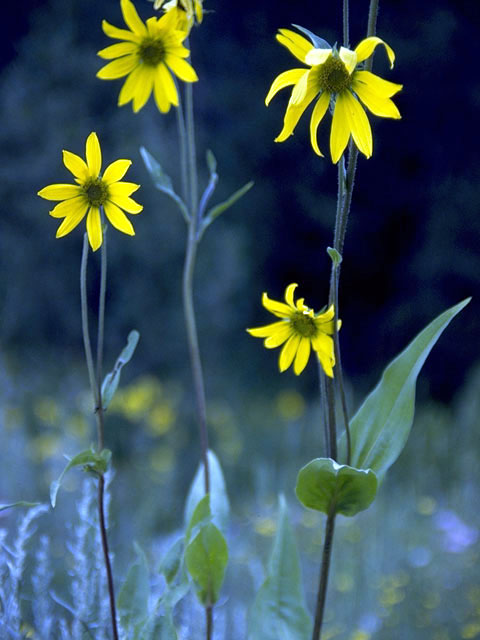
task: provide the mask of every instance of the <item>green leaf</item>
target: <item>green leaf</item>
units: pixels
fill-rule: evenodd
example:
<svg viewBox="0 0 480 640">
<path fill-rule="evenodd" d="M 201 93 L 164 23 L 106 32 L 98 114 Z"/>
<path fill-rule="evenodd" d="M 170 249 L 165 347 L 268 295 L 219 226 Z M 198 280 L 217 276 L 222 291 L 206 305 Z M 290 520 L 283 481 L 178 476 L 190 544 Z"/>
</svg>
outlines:
<svg viewBox="0 0 480 640">
<path fill-rule="evenodd" d="M 36 502 L 32 502 L 18 501 L 18 502 L 7 504 L 0 504 L 0 512 L 10 508 L 20 507 L 29 508 L 37 506 L 41 504 L 42 503 Z"/>
<path fill-rule="evenodd" d="M 327 252 L 331 259 L 334 266 L 337 267 L 341 264 L 342 260 L 342 256 L 341 255 L 336 249 L 331 247 L 327 247 Z"/>
<path fill-rule="evenodd" d="M 210 507 L 214 524 L 222 531 L 225 531 L 228 523 L 229 515 L 229 505 L 223 473 L 219 462 L 213 451 L 209 450 L 208 455 L 210 490 Z M 204 473 L 203 463 L 201 462 L 194 478 L 187 498 L 185 512 L 185 523 L 187 527 L 191 520 L 194 511 L 198 503 L 203 499 L 205 494 Z"/>
<path fill-rule="evenodd" d="M 166 554 L 162 562 L 160 569 L 167 581 L 167 585 L 161 599 L 162 605 L 163 603 L 166 612 L 168 608 L 173 611 L 174 606 L 186 595 L 190 588 L 189 580 L 184 565 L 184 553 L 185 545 L 184 538 L 179 538 L 172 546 Z"/>
<path fill-rule="evenodd" d="M 155 158 L 142 146 L 139 150 L 147 170 L 153 181 L 156 188 L 169 196 L 173 200 L 174 200 L 187 223 L 189 222 L 190 218 L 187 207 L 181 197 L 174 191 L 171 179 L 163 170 L 161 166 Z"/>
<path fill-rule="evenodd" d="M 331 45 L 325 40 L 321 38 L 307 29 L 295 24 L 291 24 L 296 28 L 304 33 L 310 39 L 313 44 L 315 48 L 324 49 L 332 49 Z"/>
<path fill-rule="evenodd" d="M 164 615 L 156 616 L 153 628 L 151 626 L 151 632 L 149 636 L 149 640 L 178 640 L 178 636 L 173 621 L 173 614 L 171 608 L 166 608 Z"/>
<path fill-rule="evenodd" d="M 282 494 L 279 498 L 279 511 L 276 536 L 269 562 L 267 576 L 257 595 L 250 615 L 249 626 L 249 640 L 309 640 L 312 632 L 312 623 L 305 606 L 305 600 L 303 591 L 299 556 L 293 531 L 289 521 L 285 500 Z"/>
<path fill-rule="evenodd" d="M 135 552 L 137 557 L 134 563 L 130 566 L 125 580 L 121 588 L 117 598 L 117 605 L 121 623 L 126 630 L 133 627 L 139 627 L 137 634 L 148 618 L 149 614 L 149 600 L 150 594 L 149 571 L 148 563 L 145 554 L 138 544 L 134 543 Z"/>
<path fill-rule="evenodd" d="M 132 329 L 127 338 L 127 345 L 124 347 L 119 356 L 112 371 L 107 374 L 103 382 L 101 391 L 102 399 L 102 406 L 105 411 L 107 409 L 119 385 L 121 371 L 124 365 L 130 361 L 137 346 L 140 335 L 138 331 Z"/>
<path fill-rule="evenodd" d="M 85 471 L 93 473 L 97 475 L 105 473 L 111 458 L 111 453 L 107 448 L 98 453 L 91 448 L 78 454 L 71 459 L 65 467 L 57 480 L 51 483 L 50 490 L 50 498 L 52 507 L 55 507 L 57 494 L 64 476 L 72 467 L 83 466 L 84 470 Z"/>
<path fill-rule="evenodd" d="M 193 539 L 186 548 L 185 559 L 186 566 L 194 582 L 197 595 L 202 605 L 207 606 L 213 605 L 218 599 L 220 590 L 223 583 L 226 568 L 228 561 L 228 550 L 226 540 L 218 528 L 211 522 L 201 526 Z"/>
<path fill-rule="evenodd" d="M 210 503 L 210 494 L 206 494 L 198 503 L 186 528 L 185 538 L 185 542 L 188 546 L 191 536 L 196 534 L 199 525 L 203 525 L 211 522 L 212 518 Z"/>
<path fill-rule="evenodd" d="M 339 513 L 345 516 L 353 516 L 359 512 L 368 508 L 375 497 L 377 489 L 377 479 L 375 473 L 371 470 L 358 469 L 345 465 L 341 465 L 329 458 L 318 458 L 311 461 L 300 470 L 297 477 L 296 494 L 299 500 L 304 506 L 327 514 L 332 513 Z"/>
<path fill-rule="evenodd" d="M 207 149 L 206 155 L 206 159 L 208 168 L 211 175 L 216 174 L 217 164 L 216 158 L 215 157 L 213 153 L 210 149 Z"/>
<path fill-rule="evenodd" d="M 254 186 L 254 181 L 250 181 L 235 192 L 226 200 L 216 205 L 209 210 L 202 222 L 202 226 L 200 232 L 201 236 L 205 230 L 218 216 L 231 207 Z"/>
<path fill-rule="evenodd" d="M 352 450 L 351 465 L 360 468 L 371 468 L 381 480 L 388 469 L 397 459 L 405 445 L 413 423 L 416 381 L 422 367 L 431 350 L 450 321 L 469 303 L 470 297 L 444 312 L 434 320 L 388 365 L 375 389 L 369 394 L 351 421 L 350 426 Z M 345 451 L 345 435 L 339 443 Z"/>
</svg>

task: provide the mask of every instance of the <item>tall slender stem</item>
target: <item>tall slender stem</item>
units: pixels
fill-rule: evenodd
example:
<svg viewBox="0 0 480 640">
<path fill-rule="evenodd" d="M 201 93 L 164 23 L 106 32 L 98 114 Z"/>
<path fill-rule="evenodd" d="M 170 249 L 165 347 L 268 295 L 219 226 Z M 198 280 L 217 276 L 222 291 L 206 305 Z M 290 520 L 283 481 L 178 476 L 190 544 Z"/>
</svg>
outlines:
<svg viewBox="0 0 480 640">
<path fill-rule="evenodd" d="M 349 48 L 349 0 L 343 0 L 343 43 L 344 47 Z"/>
<path fill-rule="evenodd" d="M 103 240 L 101 247 L 101 268 L 98 313 L 97 351 L 97 363 L 96 374 L 97 386 L 101 394 L 103 359 L 104 335 L 105 301 L 106 295 L 107 265 L 107 227 L 104 227 Z"/>
<path fill-rule="evenodd" d="M 182 102 L 180 100 L 178 107 L 176 110 L 177 122 L 177 126 L 179 134 L 180 152 L 180 165 L 181 173 L 182 193 L 182 197 L 185 203 L 188 203 L 189 197 L 188 170 L 187 169 L 187 141 L 185 125 L 185 121 Z"/>
<path fill-rule="evenodd" d="M 102 247 L 98 327 L 97 350 L 97 369 L 95 373 L 89 330 L 88 315 L 87 290 L 88 238 L 86 232 L 84 236 L 80 274 L 82 330 L 88 372 L 92 394 L 94 400 L 98 439 L 98 450 L 102 451 L 104 444 L 104 418 L 101 397 L 101 380 L 103 353 L 106 276 L 106 248 Z M 104 509 L 104 493 L 105 483 L 103 474 L 98 474 L 98 498 L 99 526 L 106 572 L 111 614 L 113 640 L 118 640 L 118 634 L 113 576 L 110 559 Z"/>
<path fill-rule="evenodd" d="M 319 586 L 317 596 L 317 600 L 314 626 L 312 636 L 312 640 L 320 640 L 324 613 L 330 565 L 334 531 L 335 519 L 335 513 L 328 513 L 325 531 L 325 537 L 323 549 Z"/>
</svg>

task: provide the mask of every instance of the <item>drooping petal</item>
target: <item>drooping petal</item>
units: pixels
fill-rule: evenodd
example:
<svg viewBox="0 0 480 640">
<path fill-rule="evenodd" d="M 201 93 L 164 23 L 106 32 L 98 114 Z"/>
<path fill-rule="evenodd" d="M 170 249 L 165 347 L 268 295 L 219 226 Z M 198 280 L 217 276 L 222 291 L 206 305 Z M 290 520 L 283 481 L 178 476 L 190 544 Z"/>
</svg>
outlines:
<svg viewBox="0 0 480 640">
<path fill-rule="evenodd" d="M 300 79 L 307 71 L 306 69 L 292 69 L 282 73 L 278 76 L 274 80 L 265 99 L 266 106 L 268 106 L 272 98 L 282 89 L 288 86 L 295 85 Z"/>
<path fill-rule="evenodd" d="M 109 189 L 110 199 L 115 200 L 115 198 L 119 196 L 122 197 L 129 196 L 140 188 L 140 185 L 134 183 L 128 182 L 116 182 L 109 185 Z"/>
<path fill-rule="evenodd" d="M 157 68 L 157 73 L 163 86 L 166 96 L 169 102 L 175 106 L 178 106 L 179 102 L 177 89 L 175 85 L 174 81 L 170 72 L 165 65 L 166 64 L 160 63 Z"/>
<path fill-rule="evenodd" d="M 45 199 L 55 201 L 66 200 L 77 196 L 82 193 L 82 189 L 78 185 L 64 184 L 53 184 L 47 186 L 39 191 L 37 195 Z"/>
<path fill-rule="evenodd" d="M 140 36 L 128 30 L 118 28 L 112 25 L 105 20 L 102 20 L 102 28 L 105 34 L 109 37 L 113 39 L 125 40 L 137 43 L 140 41 Z"/>
<path fill-rule="evenodd" d="M 122 196 L 116 196 L 114 197 L 110 194 L 109 200 L 115 204 L 129 213 L 136 214 L 140 213 L 143 209 L 143 205 L 139 204 L 130 197 Z"/>
<path fill-rule="evenodd" d="M 317 134 L 318 127 L 328 108 L 330 103 L 330 94 L 324 91 L 320 96 L 313 110 L 310 123 L 310 138 L 313 149 L 319 156 L 323 156 L 318 145 Z"/>
<path fill-rule="evenodd" d="M 289 306 L 281 302 L 273 300 L 268 297 L 267 293 L 263 293 L 262 299 L 262 303 L 265 308 L 273 314 L 278 317 L 283 318 L 289 318 L 292 312 Z"/>
<path fill-rule="evenodd" d="M 284 125 L 282 130 L 275 140 L 275 142 L 282 142 L 288 138 L 293 132 L 302 114 L 317 94 L 319 89 L 312 83 L 309 83 L 305 97 L 301 103 L 297 104 L 292 104 L 291 100 L 289 101 L 284 118 Z"/>
<path fill-rule="evenodd" d="M 124 19 L 127 25 L 132 31 L 138 35 L 143 37 L 147 36 L 147 30 L 144 24 L 138 15 L 134 5 L 130 0 L 121 0 L 121 8 Z"/>
<path fill-rule="evenodd" d="M 388 44 L 378 37 L 372 36 L 361 41 L 357 46 L 355 50 L 357 57 L 357 62 L 359 63 L 365 60 L 372 55 L 375 49 L 379 44 L 383 44 L 386 50 L 387 54 L 390 64 L 390 68 L 393 68 L 394 65 L 395 55 L 392 49 Z"/>
<path fill-rule="evenodd" d="M 77 209 L 72 215 L 67 215 L 57 230 L 56 234 L 56 238 L 63 237 L 69 233 L 81 222 L 85 215 L 87 208 L 87 206 Z"/>
<path fill-rule="evenodd" d="M 155 68 L 142 67 L 141 70 L 133 99 L 133 111 L 136 113 L 146 104 L 151 94 L 153 87 L 155 75 Z"/>
<path fill-rule="evenodd" d="M 390 98 L 402 89 L 403 85 L 394 83 L 386 80 L 366 70 L 360 70 L 355 72 L 354 77 L 354 82 L 359 82 L 366 85 L 371 90 L 375 92 L 379 97 Z"/>
<path fill-rule="evenodd" d="M 135 235 L 134 229 L 130 221 L 122 210 L 113 203 L 114 202 L 107 201 L 104 205 L 105 214 L 110 222 L 115 228 L 124 233 L 130 235 Z"/>
<path fill-rule="evenodd" d="M 298 59 L 302 62 L 305 62 L 305 57 L 308 51 L 310 51 L 313 47 L 312 43 L 298 34 L 288 29 L 280 29 L 278 34 L 276 35 L 276 39 L 284 46 Z"/>
<path fill-rule="evenodd" d="M 185 60 L 176 56 L 166 53 L 165 61 L 168 66 L 182 81 L 187 82 L 194 82 L 198 81 L 198 77 L 195 71 L 191 65 Z"/>
<path fill-rule="evenodd" d="M 342 46 L 339 51 L 339 56 L 342 61 L 347 69 L 348 73 L 351 75 L 355 68 L 357 64 L 358 60 L 356 52 Z"/>
<path fill-rule="evenodd" d="M 171 104 L 167 97 L 164 85 L 163 84 L 161 76 L 157 74 L 154 81 L 154 97 L 157 107 L 161 113 L 166 113 L 170 110 Z"/>
<path fill-rule="evenodd" d="M 337 95 L 333 117 L 330 138 L 330 148 L 332 161 L 335 165 L 343 153 L 348 143 L 350 136 L 350 130 L 346 114 L 344 94 L 348 92 L 344 92 L 341 94 Z"/>
<path fill-rule="evenodd" d="M 366 85 L 360 82 L 354 82 L 352 84 L 352 89 L 372 113 L 378 116 L 399 119 L 401 118 L 400 112 L 394 103 L 390 98 L 384 98 L 379 96 Z"/>
<path fill-rule="evenodd" d="M 98 56 L 105 59 L 113 59 L 118 58 L 125 55 L 132 54 L 138 49 L 137 43 L 129 42 L 122 42 L 111 45 L 97 52 Z"/>
<path fill-rule="evenodd" d="M 293 333 L 291 323 L 284 321 L 281 328 L 277 329 L 275 333 L 265 339 L 264 344 L 265 348 L 275 348 L 279 346 L 285 342 Z"/>
<path fill-rule="evenodd" d="M 105 170 L 103 176 L 103 180 L 107 185 L 111 185 L 117 182 L 123 178 L 128 169 L 132 164 L 131 160 L 125 159 L 118 159 L 109 165 Z"/>
<path fill-rule="evenodd" d="M 98 138 L 95 132 L 92 132 L 88 137 L 86 141 L 86 159 L 90 176 L 97 179 L 101 169 L 102 159 L 101 150 Z"/>
<path fill-rule="evenodd" d="M 317 48 L 313 48 L 306 54 L 305 59 L 305 63 L 311 66 L 317 66 L 326 62 L 326 61 L 330 56 L 333 50 L 329 48 L 325 49 Z"/>
<path fill-rule="evenodd" d="M 279 368 L 280 372 L 285 371 L 291 364 L 294 358 L 298 348 L 301 338 L 302 337 L 294 333 L 287 341 L 283 347 L 280 353 L 279 358 Z"/>
<path fill-rule="evenodd" d="M 284 327 L 290 328 L 290 323 L 284 320 L 283 321 L 279 321 L 266 325 L 260 327 L 252 328 L 247 329 L 247 332 L 254 337 L 267 338 L 275 334 L 279 331 L 282 331 Z"/>
<path fill-rule="evenodd" d="M 287 304 L 288 305 L 294 310 L 296 309 L 294 301 L 294 292 L 298 285 L 297 283 L 293 283 L 287 286 L 285 293 L 285 300 Z"/>
<path fill-rule="evenodd" d="M 371 157 L 373 144 L 371 128 L 366 114 L 363 108 L 360 104 L 349 91 L 344 91 L 345 111 L 349 127 L 355 143 L 359 149 L 367 158 Z"/>
<path fill-rule="evenodd" d="M 333 339 L 325 334 L 320 333 L 312 339 L 312 346 L 316 353 L 321 363 L 323 369 L 327 376 L 333 377 L 333 367 L 335 363 Z"/>
<path fill-rule="evenodd" d="M 294 365 L 294 372 L 297 376 L 303 371 L 308 361 L 310 354 L 311 348 L 311 344 L 309 339 L 305 337 L 302 337 L 299 344 L 296 355 Z"/>
<path fill-rule="evenodd" d="M 96 75 L 98 78 L 106 80 L 117 79 L 129 74 L 138 65 L 138 58 L 134 55 L 127 55 L 110 62 L 99 70 Z"/>
<path fill-rule="evenodd" d="M 301 104 L 305 97 L 308 89 L 309 71 L 307 70 L 300 78 L 293 88 L 289 102 L 290 104 L 295 105 Z"/>
<path fill-rule="evenodd" d="M 141 81 L 143 68 L 140 64 L 129 74 L 124 83 L 120 92 L 118 100 L 118 106 L 122 106 L 133 100 L 138 85 Z"/>
<path fill-rule="evenodd" d="M 88 206 L 88 202 L 84 196 L 77 196 L 77 197 L 66 200 L 56 205 L 49 213 L 50 216 L 57 218 L 63 218 L 69 216 L 73 216 L 83 211 L 84 215 Z"/>
<path fill-rule="evenodd" d="M 93 251 L 95 251 L 101 246 L 103 239 L 103 235 L 101 221 L 100 211 L 98 207 L 94 207 L 92 206 L 88 212 L 86 225 L 87 229 L 87 233 L 90 245 Z"/>
<path fill-rule="evenodd" d="M 88 177 L 88 169 L 87 165 L 83 159 L 79 156 L 73 153 L 63 149 L 63 160 L 64 164 L 69 171 L 77 178 L 83 183 Z"/>
</svg>

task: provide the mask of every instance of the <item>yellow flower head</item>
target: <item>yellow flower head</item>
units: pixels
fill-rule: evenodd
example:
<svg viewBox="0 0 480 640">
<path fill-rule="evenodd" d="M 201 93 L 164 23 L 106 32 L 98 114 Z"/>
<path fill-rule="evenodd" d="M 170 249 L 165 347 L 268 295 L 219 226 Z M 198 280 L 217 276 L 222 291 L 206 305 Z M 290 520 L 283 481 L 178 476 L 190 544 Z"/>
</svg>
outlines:
<svg viewBox="0 0 480 640">
<path fill-rule="evenodd" d="M 369 37 L 361 41 L 353 51 L 341 46 L 338 52 L 335 48 L 329 48 L 325 41 L 316 42 L 326 47 L 313 47 L 311 42 L 302 36 L 288 29 L 280 29 L 276 37 L 294 56 L 309 67 L 289 70 L 279 75 L 274 81 L 266 98 L 267 106 L 277 92 L 285 87 L 293 85 L 292 91 L 284 118 L 284 127 L 275 141 L 282 142 L 292 134 L 301 116 L 310 103 L 318 97 L 310 122 L 310 140 L 315 153 L 322 156 L 317 140 L 317 128 L 330 105 L 333 111 L 330 145 L 332 161 L 336 164 L 346 148 L 351 134 L 357 147 L 368 159 L 372 154 L 372 134 L 369 121 L 361 102 L 375 115 L 397 119 L 401 116 L 391 97 L 402 89 L 402 85 L 389 82 L 370 72 L 357 66 L 372 55 L 377 45 L 384 44 L 392 69 L 395 57 L 391 47 L 378 37 Z"/>
<path fill-rule="evenodd" d="M 263 294 L 262 303 L 265 308 L 281 320 L 271 324 L 246 330 L 254 337 L 265 338 L 264 343 L 265 348 L 274 348 L 285 343 L 280 353 L 279 360 L 279 368 L 282 373 L 294 362 L 294 371 L 297 376 L 303 371 L 308 361 L 312 347 L 316 352 L 326 376 L 333 377 L 333 368 L 335 364 L 333 336 L 334 330 L 334 306 L 330 306 L 324 313 L 315 314 L 313 310 L 306 306 L 303 297 L 294 302 L 294 294 L 297 284 L 293 283 L 286 288 L 285 295 L 285 303 L 270 299 L 266 293 Z M 337 327 L 341 328 L 339 320 Z"/>
<path fill-rule="evenodd" d="M 131 214 L 139 214 L 144 207 L 129 197 L 141 186 L 130 182 L 120 182 L 131 164 L 131 160 L 119 159 L 110 164 L 100 177 L 102 158 L 100 145 L 96 133 L 92 132 L 88 137 L 86 143 L 86 162 L 76 154 L 63 150 L 63 161 L 66 167 L 74 176 L 77 184 L 51 184 L 37 193 L 40 197 L 54 201 L 62 201 L 50 211 L 50 215 L 57 218 L 64 218 L 56 234 L 57 238 L 63 237 L 72 231 L 83 219 L 87 213 L 86 225 L 89 242 L 94 251 L 100 247 L 103 239 L 101 214 L 100 210 L 102 207 L 111 225 L 127 235 L 135 235 L 134 228 L 122 209 Z"/>
<path fill-rule="evenodd" d="M 202 4 L 203 0 L 154 0 L 154 9 L 158 10 L 162 7 L 165 12 L 173 11 L 176 15 L 177 19 L 177 27 L 184 31 L 190 32 L 191 29 L 195 21 L 199 24 L 203 21 L 203 8 Z"/>
<path fill-rule="evenodd" d="M 194 82 L 199 79 L 192 66 L 185 60 L 189 55 L 189 50 L 182 45 L 188 34 L 186 30 L 179 30 L 175 13 L 170 11 L 159 18 L 151 17 L 143 24 L 131 0 L 121 0 L 121 8 L 125 22 L 130 30 L 116 28 L 104 20 L 102 24 L 105 35 L 123 41 L 98 51 L 99 56 L 113 61 L 98 70 L 97 77 L 108 80 L 128 76 L 119 94 L 118 105 L 122 106 L 132 101 L 133 111 L 137 112 L 146 104 L 153 90 L 155 101 L 160 112 L 167 113 L 172 105 L 178 106 L 179 102 L 177 89 L 171 71 L 184 82 Z"/>
</svg>

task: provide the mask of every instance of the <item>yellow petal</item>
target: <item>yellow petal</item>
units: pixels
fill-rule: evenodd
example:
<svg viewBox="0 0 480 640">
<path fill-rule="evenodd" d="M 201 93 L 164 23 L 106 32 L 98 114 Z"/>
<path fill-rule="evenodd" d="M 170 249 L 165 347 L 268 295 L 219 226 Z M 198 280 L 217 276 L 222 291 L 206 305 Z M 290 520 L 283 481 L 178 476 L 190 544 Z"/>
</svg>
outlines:
<svg viewBox="0 0 480 640">
<path fill-rule="evenodd" d="M 317 66 L 326 62 L 326 61 L 330 56 L 332 52 L 332 49 L 311 48 L 308 52 L 305 57 L 305 63 L 311 66 Z"/>
<path fill-rule="evenodd" d="M 268 106 L 272 98 L 282 89 L 286 87 L 291 85 L 295 85 L 306 72 L 306 69 L 292 69 L 282 73 L 276 77 L 272 84 L 266 97 L 265 102 L 266 106 Z"/>
<path fill-rule="evenodd" d="M 302 337 L 299 344 L 295 359 L 294 366 L 294 372 L 297 376 L 303 371 L 308 361 L 310 354 L 311 348 L 311 344 L 309 339 L 305 337 Z"/>
<path fill-rule="evenodd" d="M 379 97 L 390 98 L 402 89 L 403 85 L 390 82 L 366 70 L 360 70 L 355 72 L 354 78 L 354 82 L 359 82 L 366 85 L 371 90 L 375 92 Z"/>
<path fill-rule="evenodd" d="M 296 57 L 301 61 L 305 63 L 305 57 L 308 51 L 314 47 L 311 42 L 298 34 L 288 29 L 280 29 L 278 34 L 276 35 L 276 39 L 292 53 Z"/>
<path fill-rule="evenodd" d="M 282 142 L 288 138 L 293 132 L 301 116 L 310 103 L 318 93 L 318 88 L 312 83 L 310 81 L 305 97 L 301 103 L 293 105 L 290 98 L 284 118 L 284 125 L 282 130 L 275 140 L 275 142 Z"/>
<path fill-rule="evenodd" d="M 333 377 L 333 373 L 332 368 L 335 364 L 334 347 L 333 339 L 325 334 L 321 333 L 312 339 L 312 346 L 316 353 L 322 365 L 322 368 L 329 377 Z"/>
<path fill-rule="evenodd" d="M 56 238 L 63 237 L 69 233 L 81 222 L 85 215 L 87 208 L 87 206 L 79 208 L 74 212 L 70 215 L 66 216 L 60 226 L 57 230 L 56 234 Z"/>
<path fill-rule="evenodd" d="M 386 50 L 389 60 L 391 69 L 394 65 L 395 56 L 394 52 L 388 44 L 378 37 L 373 36 L 365 39 L 360 42 L 356 48 L 355 51 L 357 55 L 357 62 L 359 63 L 371 56 L 375 49 L 379 44 L 383 44 Z"/>
<path fill-rule="evenodd" d="M 350 130 L 355 143 L 361 152 L 368 158 L 372 155 L 372 149 L 373 145 L 371 128 L 366 114 L 363 108 L 348 90 L 344 92 L 345 107 L 345 111 Z"/>
<path fill-rule="evenodd" d="M 198 23 L 201 23 L 203 18 L 203 11 L 202 2 L 199 0 L 195 0 L 194 2 L 196 19 Z"/>
<path fill-rule="evenodd" d="M 131 160 L 125 159 L 119 159 L 110 164 L 105 170 L 103 176 L 103 180 L 107 185 L 111 185 L 117 182 L 123 178 L 128 169 L 132 164 Z"/>
<path fill-rule="evenodd" d="M 138 214 L 143 210 L 143 206 L 139 204 L 131 198 L 126 196 L 116 196 L 114 197 L 112 196 L 108 199 L 115 204 L 129 213 L 134 214 Z"/>
<path fill-rule="evenodd" d="M 285 321 L 279 321 L 260 327 L 252 328 L 248 328 L 247 332 L 254 337 L 267 338 L 273 335 L 285 327 L 290 327 L 289 323 Z"/>
<path fill-rule="evenodd" d="M 45 199 L 55 201 L 66 200 L 75 197 L 82 193 L 81 187 L 76 185 L 66 184 L 53 184 L 49 185 L 38 192 L 37 195 Z"/>
<path fill-rule="evenodd" d="M 133 99 L 133 111 L 136 113 L 146 104 L 152 92 L 155 75 L 155 69 L 151 67 L 142 67 L 141 70 Z"/>
<path fill-rule="evenodd" d="M 101 246 L 103 237 L 100 212 L 98 207 L 94 207 L 92 206 L 87 216 L 87 220 L 86 224 L 88 237 L 90 245 L 93 251 L 95 251 Z"/>
<path fill-rule="evenodd" d="M 147 30 L 144 24 L 139 17 L 134 5 L 130 0 L 121 0 L 121 8 L 122 12 L 125 22 L 130 29 L 135 33 L 140 36 L 145 37 L 147 34 Z"/>
<path fill-rule="evenodd" d="M 115 199 L 118 196 L 129 196 L 140 188 L 140 185 L 134 183 L 128 182 L 115 182 L 109 186 L 109 192 L 111 199 Z"/>
<path fill-rule="evenodd" d="M 295 105 L 301 104 L 305 97 L 307 92 L 308 87 L 309 71 L 305 71 L 295 85 L 292 91 L 290 99 L 290 104 Z"/>
<path fill-rule="evenodd" d="M 157 75 L 159 79 L 158 81 L 162 83 L 166 96 L 170 103 L 174 105 L 174 106 L 178 106 L 179 102 L 177 90 L 173 79 L 171 74 L 167 68 L 164 64 L 159 64 L 157 68 Z M 155 83 L 157 80 L 155 78 Z"/>
<path fill-rule="evenodd" d="M 105 59 L 113 59 L 129 54 L 133 54 L 138 48 L 137 44 L 132 42 L 120 42 L 107 47 L 97 52 L 98 56 Z"/>
<path fill-rule="evenodd" d="M 88 137 L 86 141 L 86 159 L 90 176 L 94 178 L 97 178 L 101 170 L 102 158 L 100 146 L 98 138 L 95 132 L 92 132 Z"/>
<path fill-rule="evenodd" d="M 137 43 L 140 41 L 140 37 L 134 33 L 130 31 L 124 29 L 120 29 L 112 25 L 105 20 L 102 20 L 102 28 L 105 34 L 109 37 L 113 39 L 125 40 Z"/>
<path fill-rule="evenodd" d="M 104 205 L 105 214 L 113 227 L 126 234 L 134 236 L 135 232 L 131 223 L 123 211 L 112 202 L 106 201 Z"/>
<path fill-rule="evenodd" d="M 275 348 L 279 346 L 285 342 L 292 334 L 292 327 L 290 323 L 284 321 L 281 328 L 279 329 L 273 334 L 265 339 L 264 344 L 265 348 Z"/>
<path fill-rule="evenodd" d="M 313 149 L 319 156 L 323 156 L 318 145 L 317 136 L 317 129 L 329 106 L 330 102 L 330 94 L 324 91 L 319 98 L 312 113 L 310 124 L 310 138 Z"/>
<path fill-rule="evenodd" d="M 347 69 L 348 73 L 351 75 L 354 70 L 356 66 L 358 61 L 356 52 L 342 46 L 339 51 L 339 56 L 342 61 Z"/>
<path fill-rule="evenodd" d="M 345 110 L 345 104 L 344 93 L 337 95 L 333 117 L 330 138 L 330 147 L 332 162 L 336 164 L 347 146 L 350 135 L 350 130 Z"/>
<path fill-rule="evenodd" d="M 161 113 L 166 113 L 170 110 L 171 104 L 167 97 L 164 85 L 163 84 L 161 76 L 157 74 L 154 80 L 154 97 L 157 107 Z"/>
<path fill-rule="evenodd" d="M 279 360 L 279 368 L 280 372 L 285 371 L 291 364 L 294 358 L 298 348 L 301 338 L 300 336 L 295 334 L 290 337 L 283 347 L 280 353 Z"/>
<path fill-rule="evenodd" d="M 82 158 L 75 154 L 66 150 L 63 150 L 63 160 L 64 164 L 69 171 L 77 178 L 83 183 L 88 177 L 88 168 L 85 162 Z"/>
<path fill-rule="evenodd" d="M 287 304 L 288 305 L 294 310 L 296 309 L 294 301 L 294 292 L 298 285 L 297 283 L 293 283 L 287 286 L 285 293 L 285 300 Z"/>
<path fill-rule="evenodd" d="M 133 71 L 133 69 L 138 65 L 138 58 L 134 55 L 128 55 L 112 61 L 103 67 L 97 72 L 96 76 L 101 79 L 108 80 L 121 78 Z"/>
<path fill-rule="evenodd" d="M 262 300 L 262 305 L 270 312 L 278 317 L 285 318 L 289 318 L 292 312 L 292 310 L 286 304 L 270 299 L 266 293 L 263 293 Z"/>
<path fill-rule="evenodd" d="M 198 77 L 195 71 L 191 65 L 185 60 L 176 56 L 170 55 L 172 54 L 167 54 L 165 58 L 165 62 L 168 66 L 175 74 L 178 77 L 185 82 L 194 82 L 198 81 Z"/>
<path fill-rule="evenodd" d="M 400 120 L 401 116 L 396 106 L 390 98 L 384 98 L 380 97 L 375 93 L 366 85 L 360 82 L 354 82 L 352 84 L 352 89 L 372 113 L 378 116 L 384 117 L 388 117 Z"/>
<path fill-rule="evenodd" d="M 333 367 L 334 363 L 331 358 L 322 352 L 316 352 L 319 361 L 320 361 L 322 368 L 324 372 L 328 377 L 333 378 L 334 376 L 333 371 Z"/>
<path fill-rule="evenodd" d="M 136 93 L 138 84 L 141 82 L 143 68 L 140 64 L 129 74 L 124 83 L 120 92 L 118 100 L 118 106 L 122 106 L 131 101 Z"/>
<path fill-rule="evenodd" d="M 84 196 L 77 196 L 77 197 L 66 200 L 56 205 L 49 213 L 50 216 L 57 218 L 61 218 L 69 216 L 74 216 L 78 214 L 82 211 L 84 216 L 88 206 L 88 203 Z"/>
</svg>

